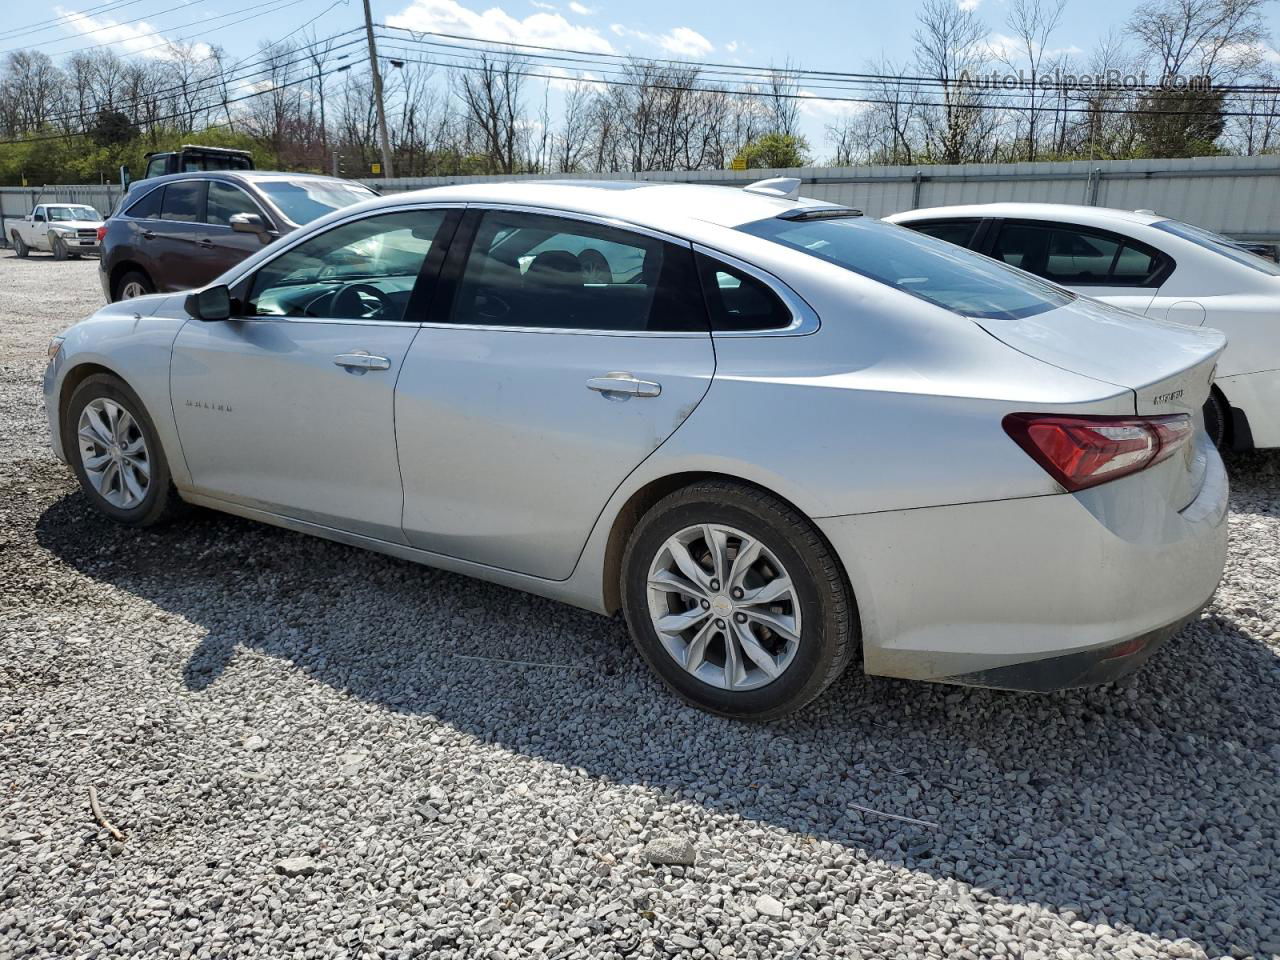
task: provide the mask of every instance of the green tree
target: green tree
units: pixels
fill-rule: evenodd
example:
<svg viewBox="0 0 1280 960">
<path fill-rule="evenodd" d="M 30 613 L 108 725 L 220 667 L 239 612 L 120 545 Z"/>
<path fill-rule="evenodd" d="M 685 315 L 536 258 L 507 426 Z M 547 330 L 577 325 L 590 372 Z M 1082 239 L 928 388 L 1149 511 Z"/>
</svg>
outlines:
<svg viewBox="0 0 1280 960">
<path fill-rule="evenodd" d="M 748 143 L 738 154 L 737 160 L 745 163 L 747 169 L 801 167 L 807 165 L 809 146 L 807 140 L 802 136 L 784 134 L 775 132 L 764 135 Z"/>
<path fill-rule="evenodd" d="M 1223 93 L 1211 88 L 1207 82 L 1161 89 L 1143 97 L 1135 117 L 1138 156 L 1154 158 L 1176 158 L 1214 155 L 1222 152 L 1214 143 L 1222 134 L 1225 126 Z"/>
</svg>

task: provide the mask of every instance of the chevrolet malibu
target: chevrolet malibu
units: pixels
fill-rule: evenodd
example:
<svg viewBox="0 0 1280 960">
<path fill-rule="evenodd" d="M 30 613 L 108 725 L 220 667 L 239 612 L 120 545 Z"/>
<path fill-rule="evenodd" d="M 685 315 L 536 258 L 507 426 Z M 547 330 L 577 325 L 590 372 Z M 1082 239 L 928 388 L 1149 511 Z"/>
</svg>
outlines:
<svg viewBox="0 0 1280 960">
<path fill-rule="evenodd" d="M 1225 339 L 1218 332 L 1143 318 L 1085 298 L 963 248 L 797 195 L 797 180 L 746 188 L 587 182 L 466 185 L 387 197 L 339 210 L 263 248 L 199 291 L 112 303 L 54 339 L 44 385 L 53 444 L 97 510 L 127 525 L 154 525 L 192 503 L 436 566 L 626 618 L 639 652 L 670 689 L 691 704 L 725 715 L 768 719 L 810 702 L 857 657 L 868 674 L 1040 691 L 1104 681 L 1133 670 L 1209 600 L 1224 569 L 1227 477 L 1199 416 Z"/>
</svg>

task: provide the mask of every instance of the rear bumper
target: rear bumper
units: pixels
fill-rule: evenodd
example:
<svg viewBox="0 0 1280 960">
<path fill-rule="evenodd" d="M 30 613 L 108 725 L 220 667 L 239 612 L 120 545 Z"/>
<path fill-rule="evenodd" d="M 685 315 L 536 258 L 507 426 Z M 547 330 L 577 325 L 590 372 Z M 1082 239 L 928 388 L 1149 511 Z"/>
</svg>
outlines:
<svg viewBox="0 0 1280 960">
<path fill-rule="evenodd" d="M 863 630 L 864 669 L 871 674 L 1012 689 L 1049 690 L 1108 681 L 1136 669 L 1210 600 L 1221 577 L 1226 555 L 1228 482 L 1221 459 L 1201 435 L 1200 442 L 1208 464 L 1198 497 L 1180 512 L 1169 506 L 1172 463 L 1079 493 L 821 519 L 817 521 L 843 560 L 857 599 Z"/>
</svg>

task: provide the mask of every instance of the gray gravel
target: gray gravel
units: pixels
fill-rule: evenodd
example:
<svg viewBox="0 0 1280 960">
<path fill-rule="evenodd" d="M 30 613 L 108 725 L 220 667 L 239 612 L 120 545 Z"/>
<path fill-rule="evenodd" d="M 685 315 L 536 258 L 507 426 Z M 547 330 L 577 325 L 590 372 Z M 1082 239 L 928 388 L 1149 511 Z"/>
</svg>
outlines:
<svg viewBox="0 0 1280 960">
<path fill-rule="evenodd" d="M 47 448 L 38 388 L 47 337 L 97 304 L 96 264 L 0 252 L 0 957 L 820 957 L 1192 957 L 1280 953 L 1280 456 L 1234 458 L 1231 567 L 1213 606 L 1141 674 L 1119 686 L 1043 697 L 920 685 L 850 674 L 811 709 L 767 727 L 720 720 L 681 706 L 656 684 L 629 645 L 621 623 L 471 580 L 207 512 L 159 531 L 130 532 L 95 516 Z M 122 842 L 94 822 L 87 799 L 91 784 Z"/>
</svg>

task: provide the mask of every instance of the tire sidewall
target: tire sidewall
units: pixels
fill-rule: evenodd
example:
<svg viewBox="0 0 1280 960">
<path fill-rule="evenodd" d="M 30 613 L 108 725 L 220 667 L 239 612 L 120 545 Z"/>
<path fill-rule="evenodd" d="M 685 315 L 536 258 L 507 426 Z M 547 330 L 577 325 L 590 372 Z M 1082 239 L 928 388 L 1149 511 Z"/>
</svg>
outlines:
<svg viewBox="0 0 1280 960">
<path fill-rule="evenodd" d="M 64 244 L 60 237 L 53 233 L 50 233 L 48 238 L 50 243 L 50 250 L 56 260 L 62 260 L 66 259 L 66 249 Z"/>
<path fill-rule="evenodd" d="M 812 699 L 827 683 L 829 663 L 836 654 L 836 632 L 840 629 L 830 603 L 819 588 L 824 576 L 811 552 L 796 545 L 782 526 L 742 504 L 707 498 L 685 502 L 665 510 L 657 508 L 640 520 L 624 555 L 622 594 L 624 613 L 632 635 L 642 655 L 668 687 L 689 703 L 719 714 L 741 718 L 768 719 L 791 711 Z M 669 654 L 658 637 L 649 615 L 647 582 L 650 565 L 665 541 L 677 531 L 705 522 L 728 525 L 760 539 L 785 567 L 796 586 L 801 611 L 801 642 L 795 656 L 781 677 L 762 687 L 733 693 L 707 684 L 685 671 Z"/>
<path fill-rule="evenodd" d="M 62 414 L 63 441 L 68 461 L 86 497 L 98 511 L 121 523 L 129 525 L 144 525 L 154 520 L 164 510 L 171 480 L 167 462 L 153 423 L 145 407 L 135 393 L 119 379 L 105 374 L 96 374 L 85 379 L 73 392 Z M 80 414 L 88 403 L 99 398 L 110 399 L 124 407 L 138 424 L 146 442 L 151 475 L 148 490 L 142 502 L 133 508 L 124 509 L 111 504 L 96 491 L 89 480 L 83 464 L 77 434 Z"/>
<path fill-rule="evenodd" d="M 135 270 L 131 270 L 122 275 L 117 282 L 115 292 L 115 300 L 118 302 L 125 299 L 123 293 L 125 288 L 130 282 L 137 281 L 143 289 L 145 295 L 155 291 L 147 275 Z"/>
<path fill-rule="evenodd" d="M 28 252 L 28 248 L 20 234 L 15 232 L 13 236 L 16 257 L 25 258 Z"/>
<path fill-rule="evenodd" d="M 1225 449 L 1227 438 L 1227 407 L 1217 393 L 1211 392 L 1203 408 L 1206 431 L 1216 447 L 1220 450 Z"/>
</svg>

